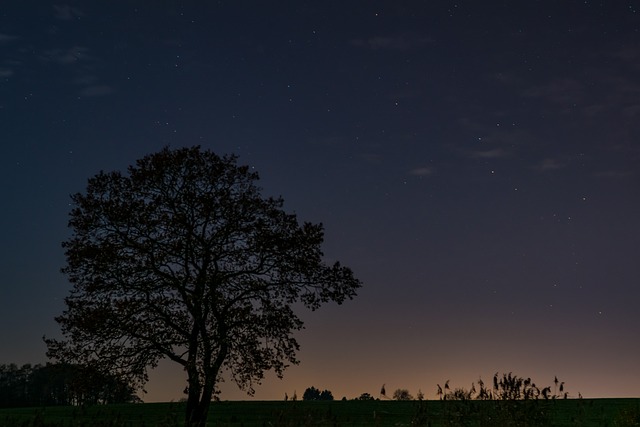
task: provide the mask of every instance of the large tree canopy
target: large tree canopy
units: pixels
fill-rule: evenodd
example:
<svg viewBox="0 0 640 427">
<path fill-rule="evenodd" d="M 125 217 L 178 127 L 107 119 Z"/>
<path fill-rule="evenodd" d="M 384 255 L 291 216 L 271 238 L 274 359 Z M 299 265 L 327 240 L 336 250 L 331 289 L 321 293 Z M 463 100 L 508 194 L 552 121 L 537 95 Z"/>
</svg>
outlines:
<svg viewBox="0 0 640 427">
<path fill-rule="evenodd" d="M 56 360 L 99 366 L 144 383 L 147 369 L 165 357 L 183 366 L 188 375 L 187 424 L 203 425 L 211 399 L 221 375 L 228 375 L 251 394 L 266 370 L 273 370 L 281 377 L 287 365 L 297 363 L 296 352 L 299 346 L 292 334 L 304 325 L 291 308 L 297 302 L 313 310 L 330 301 L 340 303 L 355 296 L 360 283 L 349 269 L 338 264 L 326 265 L 320 247 L 323 241 L 322 224 L 299 223 L 295 215 L 284 212 L 282 199 L 263 197 L 256 183 L 258 175 L 247 167 L 237 165 L 235 156 L 222 156 L 195 147 L 172 150 L 167 148 L 138 160 L 125 174 L 101 172 L 89 180 L 86 192 L 72 195 L 73 208 L 70 214 L 71 237 L 63 243 L 67 261 L 63 269 L 73 286 L 62 315 L 56 318 L 62 328 L 63 340 L 47 340 L 49 356 Z"/>
</svg>

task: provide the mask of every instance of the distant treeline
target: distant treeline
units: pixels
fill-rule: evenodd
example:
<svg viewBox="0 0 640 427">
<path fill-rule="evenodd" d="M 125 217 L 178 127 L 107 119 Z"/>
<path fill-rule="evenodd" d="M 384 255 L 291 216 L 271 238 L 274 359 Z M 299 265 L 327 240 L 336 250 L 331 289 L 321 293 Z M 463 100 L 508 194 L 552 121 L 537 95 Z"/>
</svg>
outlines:
<svg viewBox="0 0 640 427">
<path fill-rule="evenodd" d="M 0 407 L 18 407 L 64 405 L 80 405 L 126 403 L 139 401 L 132 387 L 127 383 L 113 376 L 103 374 L 89 368 L 66 364 L 56 364 L 36 365 L 26 364 L 20 367 L 15 364 L 0 365 Z"/>
</svg>

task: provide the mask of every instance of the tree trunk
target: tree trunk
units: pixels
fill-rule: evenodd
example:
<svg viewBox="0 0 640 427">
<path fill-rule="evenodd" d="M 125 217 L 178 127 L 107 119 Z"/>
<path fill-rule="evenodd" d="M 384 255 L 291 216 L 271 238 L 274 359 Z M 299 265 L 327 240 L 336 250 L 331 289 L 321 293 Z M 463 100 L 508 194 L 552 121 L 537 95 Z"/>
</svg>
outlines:
<svg viewBox="0 0 640 427">
<path fill-rule="evenodd" d="M 205 427 L 213 394 L 214 386 L 213 381 L 207 380 L 203 388 L 196 374 L 195 378 L 192 378 L 190 373 L 188 382 L 189 382 L 188 396 L 185 423 L 185 427 Z"/>
<path fill-rule="evenodd" d="M 205 427 L 206 425 L 208 414 L 210 404 L 211 396 L 207 399 L 203 395 L 202 400 L 194 402 L 196 403 L 189 408 L 189 401 L 187 404 L 188 408 L 186 414 L 185 427 Z"/>
<path fill-rule="evenodd" d="M 189 384 L 185 426 L 188 427 L 205 427 L 214 391 L 219 370 L 220 370 L 228 352 L 228 346 L 223 342 L 212 366 L 207 369 L 204 374 L 204 380 L 200 377 L 194 363 L 190 364 L 187 369 L 188 375 L 188 384 Z M 206 352 L 205 356 L 205 366 L 209 366 L 206 361 L 210 360 L 210 352 Z"/>
</svg>

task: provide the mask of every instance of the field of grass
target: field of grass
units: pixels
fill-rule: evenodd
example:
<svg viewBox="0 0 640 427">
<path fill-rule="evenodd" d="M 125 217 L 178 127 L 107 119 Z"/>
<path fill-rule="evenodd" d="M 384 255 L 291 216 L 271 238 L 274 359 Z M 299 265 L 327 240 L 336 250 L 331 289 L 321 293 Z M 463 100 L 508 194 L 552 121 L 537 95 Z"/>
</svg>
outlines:
<svg viewBox="0 0 640 427">
<path fill-rule="evenodd" d="M 374 401 L 290 402 L 269 401 L 217 402 L 212 404 L 211 413 L 208 425 L 229 427 L 296 426 L 338 426 L 342 427 L 371 426 L 505 426 L 598 426 L 640 426 L 640 399 L 570 399 L 570 400 L 502 402 L 498 401 Z M 145 404 L 114 405 L 85 407 L 63 407 L 0 409 L 0 427 L 174 427 L 181 426 L 184 408 L 183 404 L 173 403 L 149 403 Z"/>
</svg>

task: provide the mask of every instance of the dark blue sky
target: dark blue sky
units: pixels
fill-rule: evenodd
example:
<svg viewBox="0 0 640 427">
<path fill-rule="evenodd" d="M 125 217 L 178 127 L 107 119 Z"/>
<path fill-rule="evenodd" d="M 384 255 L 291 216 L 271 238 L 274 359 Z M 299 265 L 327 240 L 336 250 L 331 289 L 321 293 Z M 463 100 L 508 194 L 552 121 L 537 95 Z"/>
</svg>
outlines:
<svg viewBox="0 0 640 427">
<path fill-rule="evenodd" d="M 274 400 L 312 385 L 346 397 L 404 387 L 434 399 L 435 384 L 449 379 L 460 387 L 498 371 L 533 377 L 540 385 L 558 376 L 573 396 L 639 396 L 640 260 L 640 4 L 636 1 L 599 2 L 581 1 L 384 1 L 217 1 L 128 1 L 56 3 L 42 0 L 13 2 L 0 9 L 0 125 L 3 239 L 0 248 L 0 363 L 45 362 L 43 336 L 58 334 L 54 320 L 70 287 L 58 269 L 65 263 L 60 242 L 66 238 L 70 194 L 83 190 L 87 179 L 101 170 L 124 169 L 138 158 L 162 148 L 199 145 L 219 153 L 234 153 L 259 171 L 266 194 L 284 196 L 287 208 L 307 220 L 326 224 L 325 256 L 351 266 L 365 285 L 356 301 L 304 315 L 308 328 L 300 336 L 302 365 L 291 369 L 280 382 L 269 378 L 255 396 Z M 163 365 L 149 383 L 149 401 L 182 398 L 181 373 Z M 222 398 L 244 398 L 227 382 Z"/>
</svg>

